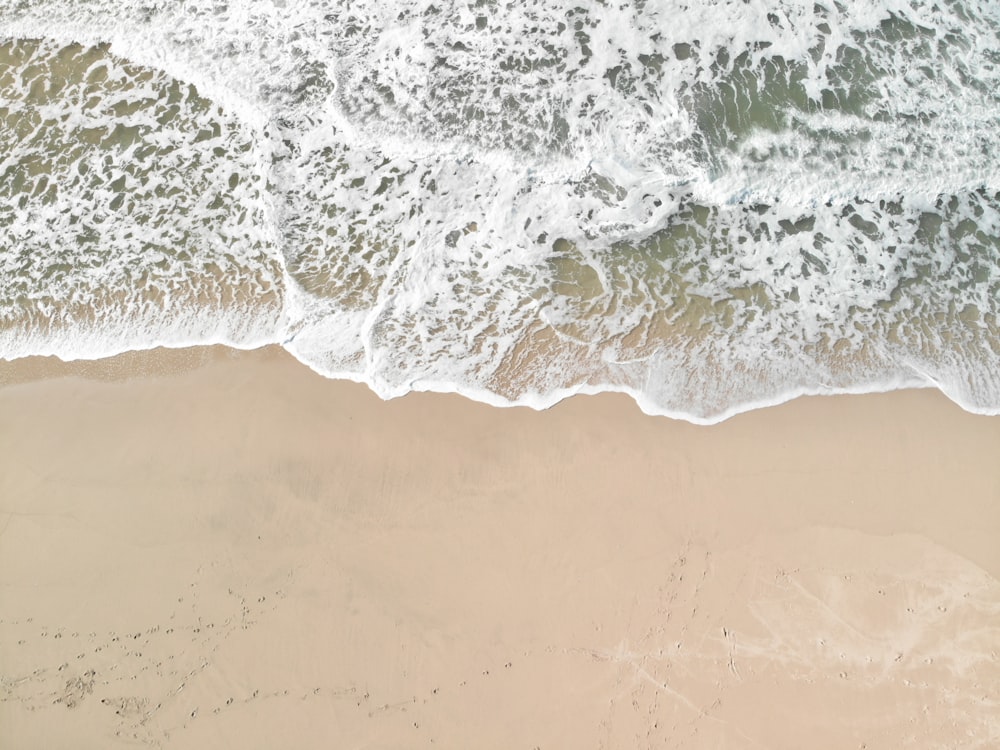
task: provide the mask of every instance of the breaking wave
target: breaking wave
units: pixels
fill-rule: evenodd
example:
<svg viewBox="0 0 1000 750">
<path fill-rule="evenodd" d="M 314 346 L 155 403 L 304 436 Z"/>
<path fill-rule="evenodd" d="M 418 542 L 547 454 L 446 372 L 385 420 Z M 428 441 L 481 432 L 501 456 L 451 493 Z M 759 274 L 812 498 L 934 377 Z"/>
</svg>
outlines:
<svg viewBox="0 0 1000 750">
<path fill-rule="evenodd" d="M 648 411 L 704 422 L 802 394 L 935 386 L 969 410 L 1000 414 L 1000 4 L 993 2 L 747 2 L 418 0 L 201 2 L 7 1 L 0 4 L 0 357 L 97 358 L 130 349 L 215 343 L 247 348 L 277 342 L 322 375 L 365 381 L 384 397 L 425 389 L 456 391 L 492 403 L 545 406 L 574 392 L 627 391 Z"/>
</svg>

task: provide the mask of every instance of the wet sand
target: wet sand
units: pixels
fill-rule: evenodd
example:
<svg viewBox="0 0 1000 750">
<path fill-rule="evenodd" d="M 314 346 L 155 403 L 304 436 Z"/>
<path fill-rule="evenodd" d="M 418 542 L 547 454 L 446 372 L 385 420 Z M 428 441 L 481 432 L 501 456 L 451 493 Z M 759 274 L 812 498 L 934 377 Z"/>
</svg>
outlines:
<svg viewBox="0 0 1000 750">
<path fill-rule="evenodd" d="M 624 395 L 574 397 L 545 412 L 487 407 L 452 395 L 416 394 L 384 403 L 361 385 L 323 380 L 277 349 L 245 353 L 210 349 L 129 355 L 98 363 L 60 365 L 37 359 L 0 366 L 0 747 L 481 748 L 996 748 L 1000 735 L 1000 419 L 968 415 L 935 391 L 802 399 L 705 428 L 645 415 Z"/>
</svg>

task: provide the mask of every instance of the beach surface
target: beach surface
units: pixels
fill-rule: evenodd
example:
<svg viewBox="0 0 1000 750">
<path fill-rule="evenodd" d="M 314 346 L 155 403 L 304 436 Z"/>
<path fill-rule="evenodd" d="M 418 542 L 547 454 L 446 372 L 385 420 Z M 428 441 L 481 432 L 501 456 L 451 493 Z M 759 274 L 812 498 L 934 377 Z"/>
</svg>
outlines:
<svg viewBox="0 0 1000 750">
<path fill-rule="evenodd" d="M 210 348 L 130 354 L 98 362 L 66 364 L 33 358 L 0 366 L 0 748 L 541 748 L 997 748 L 1000 733 L 1000 419 L 967 414 L 935 390 L 800 399 L 705 427 L 642 414 L 626 395 L 574 396 L 545 412 L 490 407 L 452 395 L 416 393 L 384 403 L 361 384 L 324 380 L 277 348 L 246 352 Z"/>
</svg>

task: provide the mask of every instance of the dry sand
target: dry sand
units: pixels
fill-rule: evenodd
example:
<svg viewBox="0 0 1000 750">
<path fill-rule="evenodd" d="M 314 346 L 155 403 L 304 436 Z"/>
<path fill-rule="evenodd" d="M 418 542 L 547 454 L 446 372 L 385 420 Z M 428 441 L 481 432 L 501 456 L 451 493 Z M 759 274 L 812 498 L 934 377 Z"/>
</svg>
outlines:
<svg viewBox="0 0 1000 750">
<path fill-rule="evenodd" d="M 543 413 L 486 407 L 455 396 L 419 394 L 384 404 L 361 385 L 323 380 L 278 350 L 241 354 L 215 349 L 127 356 L 98 364 L 61 366 L 36 360 L 0 365 L 0 743 L 6 748 L 544 748 L 1000 748 L 1000 419 L 967 415 L 935 391 L 802 399 L 706 428 L 644 415 L 624 396 L 577 397 Z"/>
</svg>

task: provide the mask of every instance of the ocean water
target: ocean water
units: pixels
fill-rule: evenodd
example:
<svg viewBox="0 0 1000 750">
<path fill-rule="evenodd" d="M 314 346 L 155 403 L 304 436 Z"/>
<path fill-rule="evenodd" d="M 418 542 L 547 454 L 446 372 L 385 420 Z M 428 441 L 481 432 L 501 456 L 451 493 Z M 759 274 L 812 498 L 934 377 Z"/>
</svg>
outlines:
<svg viewBox="0 0 1000 750">
<path fill-rule="evenodd" d="M 216 343 L 248 348 L 276 342 L 324 376 L 364 381 L 386 398 L 414 390 L 454 390 L 489 403 L 543 406 L 575 392 L 627 391 L 645 411 L 706 422 L 805 393 L 859 392 L 934 385 L 970 411 L 1000 414 L 1000 5 L 999 1 L 597 0 L 0 0 L 0 359 L 52 353 L 64 359 L 94 358 L 134 349 Z"/>
</svg>

